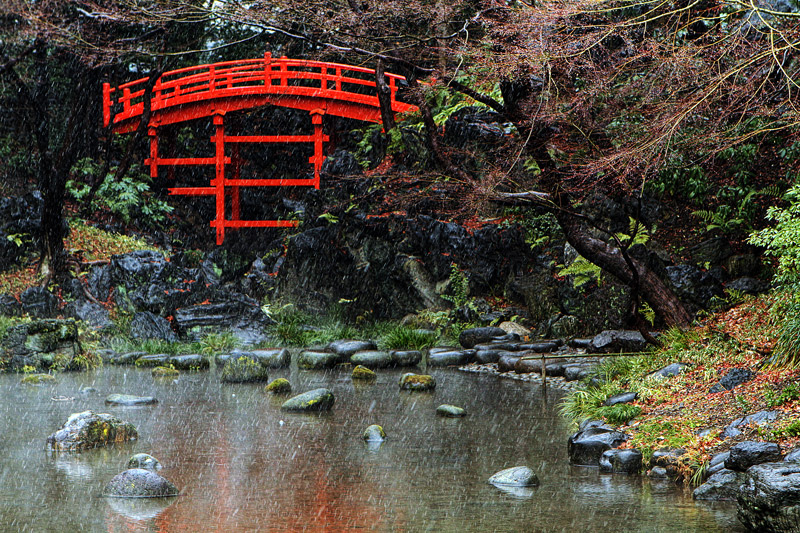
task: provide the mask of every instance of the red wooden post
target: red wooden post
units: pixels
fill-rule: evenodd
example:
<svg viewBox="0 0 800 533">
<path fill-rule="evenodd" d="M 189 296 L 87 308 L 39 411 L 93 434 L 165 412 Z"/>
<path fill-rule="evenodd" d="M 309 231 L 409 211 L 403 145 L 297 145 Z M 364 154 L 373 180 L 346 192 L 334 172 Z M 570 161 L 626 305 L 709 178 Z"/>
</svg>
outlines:
<svg viewBox="0 0 800 533">
<path fill-rule="evenodd" d="M 213 120 L 215 127 L 215 178 L 210 184 L 215 187 L 216 197 L 216 218 L 214 224 L 216 227 L 216 237 L 217 245 L 223 244 L 225 233 L 225 158 L 224 129 L 224 115 L 219 113 L 214 115 Z"/>
<path fill-rule="evenodd" d="M 269 88 L 271 84 L 271 80 L 270 75 L 271 69 L 272 57 L 270 52 L 265 52 L 264 57 L 264 84 L 266 88 Z"/>
<path fill-rule="evenodd" d="M 111 108 L 112 104 L 111 97 L 111 87 L 109 83 L 103 83 L 103 126 L 106 127 L 110 124 L 111 116 Z"/>
<path fill-rule="evenodd" d="M 320 173 L 323 161 L 324 161 L 323 146 L 323 128 L 322 119 L 324 111 L 320 109 L 315 109 L 310 112 L 314 129 L 314 155 L 308 160 L 314 165 L 314 183 L 315 189 L 320 189 Z"/>
<path fill-rule="evenodd" d="M 231 187 L 232 197 L 232 213 L 231 220 L 240 220 L 240 187 L 237 185 Z M 232 144 L 232 155 L 231 160 L 233 168 L 233 180 L 240 180 L 241 162 L 238 144 Z"/>
<path fill-rule="evenodd" d="M 150 164 L 150 177 L 154 178 L 158 177 L 158 132 L 156 127 L 149 127 L 148 131 L 148 135 L 150 139 L 150 158 L 144 162 Z"/>
</svg>

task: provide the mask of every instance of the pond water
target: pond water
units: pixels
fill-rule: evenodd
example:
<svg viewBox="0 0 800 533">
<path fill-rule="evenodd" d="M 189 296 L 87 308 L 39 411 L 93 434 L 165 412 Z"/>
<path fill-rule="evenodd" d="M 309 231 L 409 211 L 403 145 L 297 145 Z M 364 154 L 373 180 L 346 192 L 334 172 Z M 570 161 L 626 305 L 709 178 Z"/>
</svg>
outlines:
<svg viewBox="0 0 800 533">
<path fill-rule="evenodd" d="M 382 371 L 375 383 L 354 386 L 347 371 L 307 372 L 290 369 L 273 372 L 274 377 L 288 377 L 297 393 L 326 386 L 337 396 L 333 411 L 320 415 L 292 414 L 279 410 L 284 398 L 266 395 L 262 385 L 220 384 L 216 371 L 183 374 L 176 380 L 154 380 L 148 370 L 125 367 L 106 367 L 95 372 L 60 374 L 56 385 L 20 386 L 20 375 L 0 375 L 0 531 L 418 531 L 651 531 L 655 532 L 740 531 L 733 504 L 696 504 L 687 490 L 637 477 L 602 475 L 596 469 L 572 467 L 567 462 L 566 443 L 570 430 L 556 413 L 562 392 L 550 386 L 544 395 L 540 385 L 447 369 L 431 371 L 439 383 L 434 393 L 412 393 L 398 390 L 399 371 Z M 111 413 L 137 426 L 140 436 L 137 441 L 76 454 L 46 452 L 45 439 L 73 413 L 88 410 Z M 130 455 L 142 452 L 156 456 L 165 467 L 159 472 L 178 486 L 182 495 L 170 500 L 117 500 L 100 497 L 104 485 L 124 468 Z M 504 492 L 485 481 L 500 469 L 524 464 L 533 468 L 542 482 L 538 488 Z M 144 407 L 106 407 L 103 400 L 111 392 L 155 396 L 160 403 Z M 384 426 L 388 437 L 380 446 L 370 446 L 361 440 L 362 431 L 373 422 Z M 463 406 L 470 415 L 462 419 L 437 418 L 435 408 L 443 402 Z M 97 393 L 81 396 L 80 387 L 95 386 Z M 53 401 L 58 396 L 74 397 L 73 401 Z"/>
</svg>

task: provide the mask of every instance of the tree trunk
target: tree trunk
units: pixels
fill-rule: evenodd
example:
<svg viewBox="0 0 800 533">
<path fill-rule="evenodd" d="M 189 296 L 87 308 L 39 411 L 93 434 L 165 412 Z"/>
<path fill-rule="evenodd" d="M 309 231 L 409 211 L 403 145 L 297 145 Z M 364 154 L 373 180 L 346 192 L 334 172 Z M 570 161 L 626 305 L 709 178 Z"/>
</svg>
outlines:
<svg viewBox="0 0 800 533">
<path fill-rule="evenodd" d="M 394 115 L 391 104 L 391 90 L 386 81 L 384 60 L 378 59 L 375 72 L 376 74 L 376 83 L 377 93 L 384 132 L 388 136 L 389 132 L 395 127 L 395 122 Z"/>
<path fill-rule="evenodd" d="M 557 211 L 556 216 L 568 242 L 577 250 L 580 255 L 629 286 L 636 288 L 641 296 L 647 301 L 656 313 L 670 326 L 688 327 L 693 319 L 683 304 L 674 293 L 650 268 L 630 256 L 626 257 L 621 249 L 591 236 L 576 216 L 564 211 Z M 635 275 L 631 268 L 631 264 L 635 270 Z"/>
</svg>

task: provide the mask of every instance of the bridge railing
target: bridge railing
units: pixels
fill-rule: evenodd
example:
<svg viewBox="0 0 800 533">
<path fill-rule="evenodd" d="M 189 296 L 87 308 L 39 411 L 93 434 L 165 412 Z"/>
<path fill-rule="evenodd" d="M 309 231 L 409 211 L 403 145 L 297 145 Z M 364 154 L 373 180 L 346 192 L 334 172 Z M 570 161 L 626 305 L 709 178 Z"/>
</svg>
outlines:
<svg viewBox="0 0 800 533">
<path fill-rule="evenodd" d="M 374 70 L 341 64 L 283 58 L 275 59 L 268 53 L 263 58 L 233 61 L 189 67 L 164 73 L 156 82 L 152 90 L 151 110 L 156 111 L 170 107 L 203 100 L 253 94 L 274 94 L 308 96 L 347 101 L 377 107 L 377 93 Z M 105 83 L 103 90 L 103 116 L 104 126 L 120 123 L 141 115 L 144 109 L 144 100 L 148 78 L 143 78 L 113 87 Z M 390 89 L 393 110 L 400 112 L 415 110 L 416 106 L 397 100 L 397 91 L 406 78 L 387 72 L 386 77 Z"/>
</svg>

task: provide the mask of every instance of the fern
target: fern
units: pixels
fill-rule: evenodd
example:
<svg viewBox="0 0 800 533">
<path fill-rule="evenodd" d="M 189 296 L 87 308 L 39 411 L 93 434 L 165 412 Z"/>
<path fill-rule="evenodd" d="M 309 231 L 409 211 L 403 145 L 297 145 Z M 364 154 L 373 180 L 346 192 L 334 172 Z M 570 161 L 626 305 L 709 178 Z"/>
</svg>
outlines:
<svg viewBox="0 0 800 533">
<path fill-rule="evenodd" d="M 592 281 L 601 282 L 601 277 L 602 269 L 598 266 L 592 263 L 583 257 L 579 255 L 570 265 L 558 271 L 558 276 L 573 276 L 573 286 L 578 288 Z"/>
</svg>

